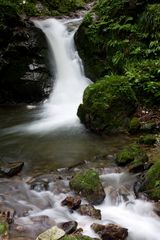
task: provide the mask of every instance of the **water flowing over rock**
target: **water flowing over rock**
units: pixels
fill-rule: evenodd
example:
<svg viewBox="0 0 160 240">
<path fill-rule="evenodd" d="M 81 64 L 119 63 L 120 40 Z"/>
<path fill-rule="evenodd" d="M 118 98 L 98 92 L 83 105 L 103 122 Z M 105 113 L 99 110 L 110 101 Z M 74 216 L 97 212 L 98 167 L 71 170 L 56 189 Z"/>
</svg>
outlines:
<svg viewBox="0 0 160 240">
<path fill-rule="evenodd" d="M 0 166 L 0 177 L 7 177 L 5 176 L 11 177 L 19 173 L 22 169 L 24 165 L 24 162 L 15 162 L 13 163 L 1 163 Z"/>
<path fill-rule="evenodd" d="M 73 210 L 77 210 L 75 209 L 79 208 L 80 204 L 81 204 L 81 200 L 79 196 L 74 196 L 76 197 L 70 196 L 68 196 L 61 202 L 62 206 L 66 206 L 70 209 Z"/>
<path fill-rule="evenodd" d="M 88 204 L 84 204 L 80 206 L 77 211 L 82 215 L 90 216 L 90 217 L 101 220 L 101 212 L 100 210 L 95 208 L 91 205 Z"/>
<path fill-rule="evenodd" d="M 59 227 L 64 230 L 66 234 L 71 234 L 75 232 L 77 228 L 78 223 L 75 221 L 67 221 L 69 222 L 61 223 L 60 222 Z"/>
</svg>

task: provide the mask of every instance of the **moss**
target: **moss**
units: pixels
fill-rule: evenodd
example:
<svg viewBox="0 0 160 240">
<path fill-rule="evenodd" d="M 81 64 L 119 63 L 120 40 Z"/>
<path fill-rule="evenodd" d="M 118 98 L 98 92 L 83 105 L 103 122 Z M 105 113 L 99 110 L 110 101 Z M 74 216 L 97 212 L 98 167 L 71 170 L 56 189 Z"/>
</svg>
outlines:
<svg viewBox="0 0 160 240">
<path fill-rule="evenodd" d="M 102 80 L 91 85 L 85 90 L 83 100 L 83 104 L 81 104 L 78 110 L 78 115 L 80 118 L 81 122 L 85 124 L 88 128 L 97 133 L 106 133 L 122 131 L 128 127 L 128 122 L 130 118 L 136 109 L 136 98 L 125 77 L 119 76 L 109 76 L 111 77 L 106 77 Z"/>
<path fill-rule="evenodd" d="M 81 235 L 66 235 L 60 239 L 65 240 L 91 240 L 93 239 L 87 236 Z"/>
<path fill-rule="evenodd" d="M 4 220 L 0 218 L 0 237 L 2 235 L 6 235 L 8 231 L 8 225 Z"/>
<path fill-rule="evenodd" d="M 105 195 L 99 176 L 97 172 L 93 170 L 84 170 L 86 171 L 81 171 L 75 174 L 75 175 L 72 180 L 71 178 L 70 185 L 71 189 L 72 189 L 86 198 L 90 203 L 95 204 L 100 204 L 104 199 Z"/>
<path fill-rule="evenodd" d="M 132 166 L 135 165 L 133 166 L 138 166 L 140 164 L 144 164 L 147 160 L 148 162 L 148 157 L 145 153 L 140 147 L 140 146 L 136 144 L 132 144 L 128 146 L 121 151 L 117 154 L 116 161 L 118 165 L 123 166 L 128 164 L 132 162 Z"/>
<path fill-rule="evenodd" d="M 77 191 L 82 191 L 80 190 L 85 189 L 87 191 L 94 191 L 95 187 L 96 189 L 98 185 L 99 187 L 100 181 L 99 176 L 97 172 L 93 170 L 85 170 L 87 171 L 79 172 L 78 172 L 70 182 L 70 184 L 71 188 Z"/>
<path fill-rule="evenodd" d="M 152 199 L 159 200 L 160 198 L 160 157 L 157 158 L 153 166 L 148 170 L 146 175 L 145 178 L 146 182 L 145 183 L 144 189 Z"/>
<path fill-rule="evenodd" d="M 155 144 L 156 143 L 156 139 L 155 135 L 150 134 L 146 134 L 148 135 L 140 136 L 139 141 L 140 144 L 151 145 Z"/>
<path fill-rule="evenodd" d="M 137 133 L 139 131 L 140 127 L 141 126 L 140 121 L 137 117 L 133 117 L 130 122 L 129 125 L 129 132 L 132 133 Z"/>
</svg>

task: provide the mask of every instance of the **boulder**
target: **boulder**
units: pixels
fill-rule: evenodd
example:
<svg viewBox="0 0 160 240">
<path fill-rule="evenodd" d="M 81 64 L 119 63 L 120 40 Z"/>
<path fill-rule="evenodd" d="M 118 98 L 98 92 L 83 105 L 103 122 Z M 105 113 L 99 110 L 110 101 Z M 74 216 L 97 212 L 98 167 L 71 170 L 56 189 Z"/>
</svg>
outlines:
<svg viewBox="0 0 160 240">
<path fill-rule="evenodd" d="M 95 205 L 100 204 L 102 203 L 105 197 L 105 193 L 98 174 L 95 170 L 84 170 L 77 173 L 73 177 L 70 181 L 70 188 L 82 196 L 86 198 L 88 202 Z"/>
<path fill-rule="evenodd" d="M 79 208 L 80 204 L 81 204 L 81 200 L 79 196 L 67 196 L 61 203 L 62 206 L 66 206 L 70 209 L 73 210 L 77 210 L 75 209 Z"/>
<path fill-rule="evenodd" d="M 84 123 L 86 127 L 95 132 L 99 134 L 105 133 L 105 134 L 125 131 L 128 130 L 128 126 L 130 119 L 135 111 L 137 106 L 136 98 L 126 78 L 122 76 L 118 76 L 114 75 L 115 76 L 106 77 L 102 80 L 88 86 L 84 93 L 83 100 L 83 104 L 80 105 L 78 109 L 78 115 L 82 123 Z"/>
<path fill-rule="evenodd" d="M 101 238 L 103 240 L 123 240 L 127 239 L 128 234 L 128 230 L 125 228 L 121 228 L 123 227 L 113 224 L 104 225 L 96 224 L 92 224 L 91 227 Z"/>
<path fill-rule="evenodd" d="M 84 204 L 80 206 L 77 211 L 79 213 L 82 215 L 90 216 L 90 217 L 101 220 L 101 211 L 95 208 L 94 207 L 94 206 L 88 204 Z"/>
</svg>

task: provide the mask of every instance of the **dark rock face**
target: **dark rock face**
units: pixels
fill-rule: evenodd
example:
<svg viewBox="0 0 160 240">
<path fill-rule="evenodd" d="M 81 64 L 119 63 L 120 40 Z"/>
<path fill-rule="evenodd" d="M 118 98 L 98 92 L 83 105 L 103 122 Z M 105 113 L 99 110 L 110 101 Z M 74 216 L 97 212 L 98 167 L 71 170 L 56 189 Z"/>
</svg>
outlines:
<svg viewBox="0 0 160 240">
<path fill-rule="evenodd" d="M 91 226 L 94 231 L 100 236 L 102 240 L 125 240 L 127 238 L 128 234 L 128 230 L 125 228 L 123 228 L 117 225 L 113 224 L 104 225 L 96 224 L 92 224 Z"/>
<path fill-rule="evenodd" d="M 41 30 L 36 28 L 33 23 L 29 20 L 23 20 L 11 7 L 7 6 L 3 6 L 2 9 L 0 32 L 1 39 L 0 42 L 0 64 L 1 62 L 0 73 L 1 76 L 0 81 L 0 103 L 15 102 L 38 102 L 42 100 L 47 97 L 49 93 L 50 83 L 50 75 L 46 65 L 47 47 L 45 36 Z"/>
</svg>

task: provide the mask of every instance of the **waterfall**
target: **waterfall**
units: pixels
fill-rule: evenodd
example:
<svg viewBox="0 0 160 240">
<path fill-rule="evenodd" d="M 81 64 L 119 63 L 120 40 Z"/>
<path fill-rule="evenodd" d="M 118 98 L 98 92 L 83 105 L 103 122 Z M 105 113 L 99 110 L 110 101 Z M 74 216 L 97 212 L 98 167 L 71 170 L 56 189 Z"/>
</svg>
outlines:
<svg viewBox="0 0 160 240">
<path fill-rule="evenodd" d="M 34 21 L 35 26 L 41 29 L 45 33 L 49 46 L 50 52 L 51 72 L 54 72 L 53 85 L 53 90 L 47 102 L 43 106 L 40 120 L 34 122 L 27 127 L 28 130 L 34 132 L 49 131 L 61 128 L 65 128 L 74 127 L 79 128 L 81 125 L 77 116 L 77 110 L 80 103 L 81 103 L 84 90 L 91 81 L 85 77 L 82 64 L 74 45 L 74 35 L 75 31 L 69 31 L 65 25 L 65 24 L 55 19 L 46 19 L 48 20 Z"/>
</svg>

